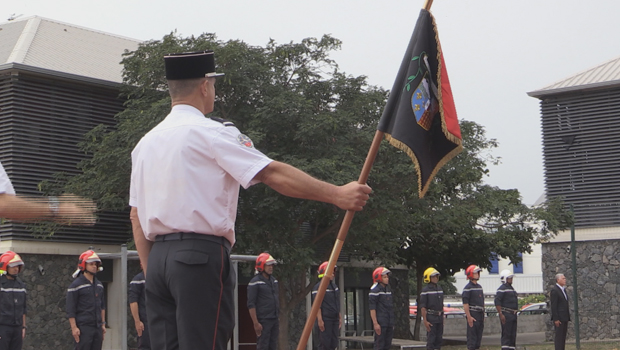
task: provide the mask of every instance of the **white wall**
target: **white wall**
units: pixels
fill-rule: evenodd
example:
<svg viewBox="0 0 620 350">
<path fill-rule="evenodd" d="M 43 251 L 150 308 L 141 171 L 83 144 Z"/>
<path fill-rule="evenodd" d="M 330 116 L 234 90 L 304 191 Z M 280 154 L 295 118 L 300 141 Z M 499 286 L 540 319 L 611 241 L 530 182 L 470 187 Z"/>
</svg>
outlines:
<svg viewBox="0 0 620 350">
<path fill-rule="evenodd" d="M 513 287 L 519 293 L 538 294 L 543 293 L 542 258 L 541 244 L 532 245 L 532 253 L 527 254 L 523 254 L 523 273 L 515 275 L 513 279 Z M 481 277 L 479 281 L 484 290 L 485 294 L 494 294 L 497 289 L 501 284 L 499 274 L 490 274 L 485 268 L 481 273 Z M 468 282 L 466 278 L 464 269 L 455 275 L 457 291 L 460 294 L 465 286 Z M 513 267 L 508 260 L 499 260 L 498 265 L 498 273 L 505 269 L 513 272 Z"/>
</svg>

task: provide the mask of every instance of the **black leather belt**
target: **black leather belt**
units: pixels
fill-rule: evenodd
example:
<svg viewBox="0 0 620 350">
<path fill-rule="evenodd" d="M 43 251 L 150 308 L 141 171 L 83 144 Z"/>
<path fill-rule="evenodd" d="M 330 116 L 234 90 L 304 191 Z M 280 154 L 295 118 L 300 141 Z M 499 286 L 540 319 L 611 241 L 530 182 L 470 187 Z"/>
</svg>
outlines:
<svg viewBox="0 0 620 350">
<path fill-rule="evenodd" d="M 485 312 L 485 308 L 481 306 L 471 305 L 470 304 L 469 309 L 470 311 Z"/>
<path fill-rule="evenodd" d="M 431 310 L 427 310 L 427 314 L 432 315 L 438 316 L 442 316 L 443 314 L 443 312 L 441 311 Z"/>
<path fill-rule="evenodd" d="M 204 240 L 212 242 L 219 244 L 223 246 L 230 252 L 231 246 L 230 241 L 224 237 L 205 234 L 200 234 L 192 232 L 176 232 L 174 233 L 165 234 L 161 235 L 157 235 L 155 239 L 156 242 L 174 241 L 187 240 Z"/>
</svg>

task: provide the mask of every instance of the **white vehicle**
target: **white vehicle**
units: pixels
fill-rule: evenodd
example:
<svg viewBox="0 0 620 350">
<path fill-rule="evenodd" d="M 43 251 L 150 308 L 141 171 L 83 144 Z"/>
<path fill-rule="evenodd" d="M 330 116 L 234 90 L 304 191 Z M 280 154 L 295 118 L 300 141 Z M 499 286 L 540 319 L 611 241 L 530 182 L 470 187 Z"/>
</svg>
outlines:
<svg viewBox="0 0 620 350">
<path fill-rule="evenodd" d="M 521 315 L 542 314 L 547 314 L 548 312 L 547 304 L 544 302 L 539 303 L 527 304 L 522 307 L 519 313 Z"/>
</svg>

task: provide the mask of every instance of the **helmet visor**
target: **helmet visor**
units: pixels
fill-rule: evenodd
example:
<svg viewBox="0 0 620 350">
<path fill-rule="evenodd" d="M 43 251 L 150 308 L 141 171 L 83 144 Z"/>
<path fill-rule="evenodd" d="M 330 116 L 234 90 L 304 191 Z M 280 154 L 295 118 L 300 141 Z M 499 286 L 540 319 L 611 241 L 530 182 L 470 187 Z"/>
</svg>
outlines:
<svg viewBox="0 0 620 350">
<path fill-rule="evenodd" d="M 19 260 L 21 261 L 17 261 L 9 263 L 7 266 L 10 267 L 22 266 L 24 265 L 23 261 Z"/>
</svg>

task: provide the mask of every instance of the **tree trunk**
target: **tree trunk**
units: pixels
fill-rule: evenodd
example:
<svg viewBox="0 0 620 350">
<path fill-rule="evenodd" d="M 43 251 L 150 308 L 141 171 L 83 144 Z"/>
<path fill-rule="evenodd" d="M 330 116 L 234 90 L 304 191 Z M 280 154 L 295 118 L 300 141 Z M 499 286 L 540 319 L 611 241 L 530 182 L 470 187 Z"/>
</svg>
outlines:
<svg viewBox="0 0 620 350">
<path fill-rule="evenodd" d="M 414 337 L 414 340 L 420 340 L 420 330 L 422 321 L 421 320 L 421 309 L 419 306 L 420 297 L 422 289 L 423 275 L 423 271 L 416 267 L 416 278 L 417 292 L 416 299 L 417 311 L 413 337 Z"/>
<path fill-rule="evenodd" d="M 289 327 L 291 314 L 300 302 L 304 302 L 307 295 L 312 290 L 312 286 L 317 282 L 314 280 L 309 283 L 307 281 L 307 272 L 304 272 L 292 278 L 282 279 L 279 280 L 279 298 L 280 302 L 279 325 L 278 350 L 290 350 L 289 333 Z M 299 318 L 299 314 L 293 317 Z"/>
<path fill-rule="evenodd" d="M 279 326 L 278 350 L 289 350 L 289 318 L 290 314 L 289 309 L 289 303 L 283 303 L 283 298 L 281 293 L 280 298 L 280 303 Z"/>
</svg>

